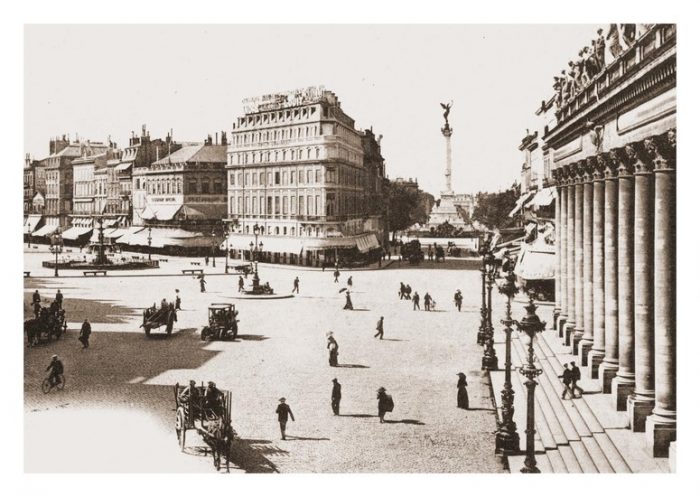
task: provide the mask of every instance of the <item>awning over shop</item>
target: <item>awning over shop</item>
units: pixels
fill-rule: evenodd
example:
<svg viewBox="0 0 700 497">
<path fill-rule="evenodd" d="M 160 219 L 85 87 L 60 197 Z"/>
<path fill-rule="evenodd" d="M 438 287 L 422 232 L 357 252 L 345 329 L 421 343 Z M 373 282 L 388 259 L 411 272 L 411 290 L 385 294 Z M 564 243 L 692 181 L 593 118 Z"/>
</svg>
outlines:
<svg viewBox="0 0 700 497">
<path fill-rule="evenodd" d="M 516 202 L 516 204 L 512 211 L 509 213 L 509 217 L 513 217 L 519 210 L 523 208 L 524 204 L 535 195 L 535 192 L 528 192 L 526 193 L 521 195 L 519 199 Z"/>
<path fill-rule="evenodd" d="M 184 216 L 187 219 L 222 219 L 226 214 L 226 208 L 225 204 L 212 204 L 208 205 L 197 205 L 193 206 L 187 205 L 183 205 L 176 214 Z"/>
<path fill-rule="evenodd" d="M 93 218 L 89 217 L 73 217 L 71 222 L 73 227 L 93 228 Z"/>
<path fill-rule="evenodd" d="M 130 244 L 131 237 L 145 229 L 143 226 L 132 226 L 125 229 L 123 234 L 118 237 L 114 237 L 116 242 L 120 244 Z"/>
<path fill-rule="evenodd" d="M 258 236 L 258 242 L 263 244 L 262 252 L 284 253 L 299 254 L 303 249 L 306 238 L 286 236 Z M 255 242 L 255 236 L 248 234 L 231 234 L 228 238 L 228 248 L 238 250 L 251 250 L 250 244 Z M 225 250 L 227 246 L 226 240 L 219 245 L 221 249 Z"/>
<path fill-rule="evenodd" d="M 69 240 L 77 240 L 78 238 L 87 234 L 92 230 L 92 228 L 78 227 L 74 226 L 62 233 L 62 238 Z"/>
<path fill-rule="evenodd" d="M 536 250 L 528 245 L 523 245 L 515 265 L 514 273 L 525 280 L 545 280 L 554 278 L 555 265 L 556 261 L 554 250 Z"/>
<path fill-rule="evenodd" d="M 107 228 L 103 230 L 103 237 L 105 241 L 114 240 L 128 233 L 128 229 L 116 228 Z M 96 243 L 99 241 L 99 230 L 94 228 L 92 235 L 90 239 L 91 242 Z M 143 229 L 141 226 L 139 229 Z"/>
<path fill-rule="evenodd" d="M 119 238 L 118 243 L 127 243 L 128 245 L 149 246 L 157 248 L 162 248 L 166 246 L 179 246 L 186 247 L 211 246 L 211 237 L 206 236 L 198 232 L 192 232 L 176 228 L 145 228 L 135 233 L 129 234 L 126 242 L 124 241 L 125 237 Z"/>
<path fill-rule="evenodd" d="M 114 171 L 118 173 L 127 171 L 132 165 L 132 162 L 125 162 L 118 164 L 114 169 Z"/>
<path fill-rule="evenodd" d="M 42 215 L 28 215 L 25 221 L 24 226 L 24 233 L 30 233 L 34 232 L 37 226 L 42 219 Z"/>
<path fill-rule="evenodd" d="M 553 187 L 549 187 L 538 191 L 531 200 L 524 204 L 524 207 L 536 206 L 537 207 L 544 207 L 548 206 L 553 202 L 556 197 L 556 189 Z"/>
<path fill-rule="evenodd" d="M 36 236 L 39 237 L 44 236 L 48 236 L 54 233 L 59 227 L 58 225 L 45 225 L 32 233 L 32 236 Z"/>
<path fill-rule="evenodd" d="M 362 235 L 357 239 L 357 246 L 360 252 L 366 253 L 373 249 L 376 249 L 380 247 L 377 239 L 374 233 Z"/>
</svg>

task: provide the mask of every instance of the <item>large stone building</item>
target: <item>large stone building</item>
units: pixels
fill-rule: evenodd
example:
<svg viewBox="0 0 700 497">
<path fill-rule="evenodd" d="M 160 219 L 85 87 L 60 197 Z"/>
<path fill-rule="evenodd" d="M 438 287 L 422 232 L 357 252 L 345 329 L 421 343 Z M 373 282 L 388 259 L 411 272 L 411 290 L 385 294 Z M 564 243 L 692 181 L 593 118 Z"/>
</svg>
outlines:
<svg viewBox="0 0 700 497">
<path fill-rule="evenodd" d="M 29 236 L 40 227 L 43 219 L 45 204 L 46 178 L 45 161 L 32 160 L 28 153 L 25 158 L 25 163 L 23 173 L 23 209 L 25 217 L 24 222 L 23 232 L 25 236 Z"/>
<path fill-rule="evenodd" d="M 645 432 L 654 456 L 668 456 L 670 444 L 676 440 L 676 290 L 675 286 L 676 52 L 675 25 L 637 25 L 627 49 L 616 48 L 614 59 L 602 64 L 601 70 L 586 81 L 572 85 L 557 95 L 556 121 L 544 131 L 545 157 L 549 157 L 558 193 L 555 210 L 557 250 L 555 310 L 561 336 L 607 394 L 612 393 L 612 409 L 627 412 L 631 430 Z"/>
<path fill-rule="evenodd" d="M 249 251 L 255 226 L 262 237 L 264 258 L 280 262 L 318 264 L 338 258 L 349 258 L 378 249 L 384 234 L 381 199 L 385 173 L 380 144 L 371 130 L 358 131 L 352 118 L 345 114 L 336 95 L 321 88 L 309 88 L 288 93 L 268 95 L 244 101 L 246 114 L 237 119 L 228 151 L 228 211 L 232 232 L 223 246 L 240 251 Z"/>
</svg>

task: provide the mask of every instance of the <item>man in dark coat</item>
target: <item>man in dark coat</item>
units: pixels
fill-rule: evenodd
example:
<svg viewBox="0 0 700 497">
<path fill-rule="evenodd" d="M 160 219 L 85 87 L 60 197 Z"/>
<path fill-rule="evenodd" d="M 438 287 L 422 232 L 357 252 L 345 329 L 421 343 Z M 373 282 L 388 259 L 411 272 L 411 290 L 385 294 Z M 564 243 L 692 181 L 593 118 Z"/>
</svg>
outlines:
<svg viewBox="0 0 700 497">
<path fill-rule="evenodd" d="M 458 312 L 461 312 L 461 308 L 463 299 L 463 297 L 461 293 L 461 290 L 457 290 L 457 291 L 454 296 L 454 301 L 456 306 L 458 310 Z"/>
<path fill-rule="evenodd" d="M 181 310 L 181 300 L 179 292 L 179 289 L 176 289 L 175 308 L 177 310 Z"/>
<path fill-rule="evenodd" d="M 298 295 L 299 291 L 299 285 L 300 281 L 298 276 L 296 276 L 294 280 L 293 292 L 292 293 L 296 292 Z"/>
<path fill-rule="evenodd" d="M 55 301 L 57 304 L 59 309 L 62 308 L 63 299 L 63 295 L 60 290 L 61 289 L 58 289 L 56 294 Z"/>
<path fill-rule="evenodd" d="M 89 348 L 89 339 L 91 332 L 91 326 L 87 318 L 83 322 L 79 335 L 79 340 L 83 345 L 83 349 Z"/>
<path fill-rule="evenodd" d="M 427 291 L 424 297 L 424 310 L 426 311 L 430 311 L 432 306 L 432 298 Z"/>
<path fill-rule="evenodd" d="M 384 318 L 385 317 L 381 316 L 376 326 L 377 333 L 373 336 L 376 337 L 380 337 L 378 338 L 383 339 L 384 332 L 383 327 L 383 322 Z"/>
<path fill-rule="evenodd" d="M 413 310 L 420 310 L 420 297 L 417 290 L 413 296 Z"/>
<path fill-rule="evenodd" d="M 279 404 L 277 407 L 276 412 L 278 415 L 278 420 L 280 427 L 282 440 L 286 440 L 286 429 L 287 421 L 290 416 L 293 422 L 295 419 L 290 406 L 286 404 L 286 399 L 283 397 L 279 399 Z"/>
<path fill-rule="evenodd" d="M 564 364 L 564 369 L 562 375 L 559 375 L 559 378 L 562 378 L 562 382 L 564 386 L 564 390 L 562 392 L 561 397 L 563 400 L 568 392 L 570 398 L 573 398 L 573 394 L 570 387 L 572 379 L 572 374 L 568 367 L 568 364 Z"/>
<path fill-rule="evenodd" d="M 206 282 L 203 274 L 201 275 L 200 276 L 200 292 L 204 293 L 206 290 Z"/>
<path fill-rule="evenodd" d="M 331 401 L 332 408 L 334 415 L 339 415 L 339 409 L 341 397 L 341 385 L 335 377 L 332 381 L 333 383 Z"/>
<path fill-rule="evenodd" d="M 390 411 L 389 400 L 389 396 L 388 396 L 384 387 L 380 387 L 377 392 L 378 406 L 378 415 L 380 423 L 384 423 L 384 417 L 386 413 Z"/>
<path fill-rule="evenodd" d="M 238 291 L 239 293 L 243 291 L 244 287 L 244 281 L 242 276 L 239 276 L 238 283 Z"/>
<path fill-rule="evenodd" d="M 576 397 L 576 391 L 579 391 L 579 397 L 581 397 L 583 393 L 583 389 L 576 384 L 581 378 L 581 374 L 580 370 L 574 361 L 571 361 L 571 392 L 573 397 Z"/>
<path fill-rule="evenodd" d="M 41 308 L 41 298 L 38 290 L 35 290 L 35 291 L 32 298 L 32 303 L 34 311 L 35 317 L 38 319 Z"/>
<path fill-rule="evenodd" d="M 334 282 L 338 283 L 338 277 L 339 279 L 340 274 L 339 270 L 336 268 L 333 274 L 334 276 Z"/>
<path fill-rule="evenodd" d="M 222 401 L 223 396 L 222 392 L 218 389 L 213 381 L 209 381 L 204 393 L 204 407 L 211 410 L 215 413 L 219 415 L 223 412 L 223 408 Z"/>
<path fill-rule="evenodd" d="M 51 385 L 56 385 L 58 382 L 58 376 L 63 374 L 64 370 L 63 363 L 55 353 L 52 357 L 51 363 L 49 365 L 46 369 L 46 371 L 50 371 L 49 377 L 49 381 Z"/>
</svg>

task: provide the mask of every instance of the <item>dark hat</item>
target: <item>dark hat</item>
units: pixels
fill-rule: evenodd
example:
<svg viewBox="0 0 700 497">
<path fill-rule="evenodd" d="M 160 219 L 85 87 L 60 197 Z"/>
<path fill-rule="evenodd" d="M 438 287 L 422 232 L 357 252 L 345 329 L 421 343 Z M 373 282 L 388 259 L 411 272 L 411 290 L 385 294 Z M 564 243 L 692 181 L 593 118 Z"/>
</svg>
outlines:
<svg viewBox="0 0 700 497">
<path fill-rule="evenodd" d="M 282 397 L 281 398 L 277 400 L 280 402 L 285 402 L 286 400 L 286 398 Z"/>
<path fill-rule="evenodd" d="M 573 366 L 575 366 L 575 362 L 573 361 L 572 361 L 569 363 Z"/>
<path fill-rule="evenodd" d="M 457 374 L 457 376 L 464 377 L 466 377 L 466 375 L 462 372 L 461 372 Z"/>
<path fill-rule="evenodd" d="M 211 386 L 216 386 L 214 382 L 212 381 L 208 381 L 208 385 Z"/>
<path fill-rule="evenodd" d="M 379 392 L 384 392 L 387 390 L 383 387 L 381 387 L 376 391 Z"/>
<path fill-rule="evenodd" d="M 333 382 L 337 382 L 338 381 L 337 378 L 335 378 L 331 381 Z"/>
</svg>

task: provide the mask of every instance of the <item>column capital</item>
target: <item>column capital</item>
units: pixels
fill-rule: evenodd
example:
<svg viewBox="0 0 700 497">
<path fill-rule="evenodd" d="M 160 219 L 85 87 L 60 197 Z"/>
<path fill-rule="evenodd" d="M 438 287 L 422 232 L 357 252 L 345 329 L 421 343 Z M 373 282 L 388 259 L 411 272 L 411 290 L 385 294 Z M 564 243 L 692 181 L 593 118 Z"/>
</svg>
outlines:
<svg viewBox="0 0 700 497">
<path fill-rule="evenodd" d="M 643 143 L 635 142 L 625 146 L 625 151 L 634 169 L 634 174 L 647 174 L 652 172 L 654 165 L 647 152 Z"/>
<path fill-rule="evenodd" d="M 576 184 L 580 184 L 587 180 L 586 160 L 581 160 L 572 164 L 572 176 Z"/>
<path fill-rule="evenodd" d="M 572 182 L 572 177 L 571 164 L 565 164 L 567 165 L 563 165 L 560 169 L 561 171 L 562 183 L 565 187 L 566 186 L 570 185 Z"/>
<path fill-rule="evenodd" d="M 634 172 L 634 167 L 632 162 L 629 158 L 624 148 L 617 148 L 610 151 L 610 155 L 611 161 L 617 168 L 617 174 L 621 177 L 631 176 Z"/>
<path fill-rule="evenodd" d="M 675 169 L 676 161 L 675 136 L 675 131 L 671 130 L 667 134 L 655 136 L 644 140 L 644 147 L 646 152 L 653 162 L 655 170 L 666 170 Z"/>
<path fill-rule="evenodd" d="M 597 165 L 597 161 L 596 156 L 591 156 L 586 158 L 583 165 L 583 171 L 584 169 L 583 178 L 584 182 L 591 182 L 595 177 L 595 169 Z"/>
<path fill-rule="evenodd" d="M 609 176 L 607 173 L 608 168 L 613 169 L 611 160 L 609 154 L 604 152 L 597 155 L 596 158 L 596 163 L 594 168 L 593 175 L 594 181 L 601 180 Z"/>
<path fill-rule="evenodd" d="M 557 187 L 561 187 L 562 185 L 561 171 L 560 168 L 555 168 L 551 170 L 552 178 L 553 178 L 555 182 Z"/>
</svg>

